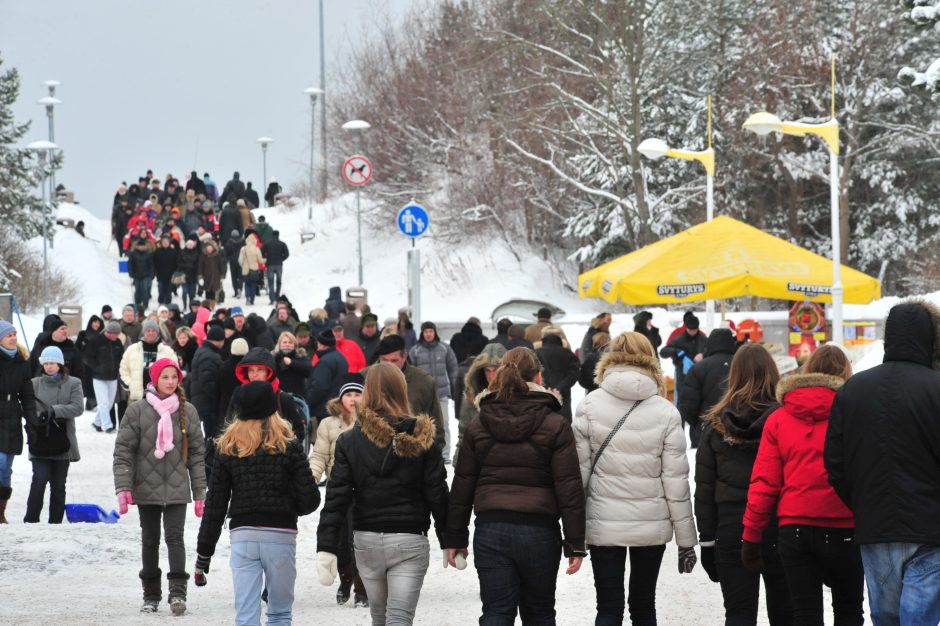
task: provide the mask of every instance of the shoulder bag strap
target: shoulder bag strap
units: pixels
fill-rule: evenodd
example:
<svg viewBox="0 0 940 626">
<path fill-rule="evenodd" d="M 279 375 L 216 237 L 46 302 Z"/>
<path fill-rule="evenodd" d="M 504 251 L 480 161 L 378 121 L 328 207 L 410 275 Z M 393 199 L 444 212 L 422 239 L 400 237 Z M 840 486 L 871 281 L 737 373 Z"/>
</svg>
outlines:
<svg viewBox="0 0 940 626">
<path fill-rule="evenodd" d="M 637 400 L 623 416 L 610 432 L 598 450 L 593 460 L 591 467 L 589 476 L 594 474 L 595 468 L 602 455 L 606 448 L 630 415 L 643 400 Z"/>
</svg>

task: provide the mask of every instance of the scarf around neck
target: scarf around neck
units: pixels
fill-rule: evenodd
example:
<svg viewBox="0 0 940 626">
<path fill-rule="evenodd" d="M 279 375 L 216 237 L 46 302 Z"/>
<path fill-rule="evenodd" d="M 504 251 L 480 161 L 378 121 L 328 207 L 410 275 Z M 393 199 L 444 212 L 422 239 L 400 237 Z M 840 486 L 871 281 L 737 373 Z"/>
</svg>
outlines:
<svg viewBox="0 0 940 626">
<path fill-rule="evenodd" d="M 155 458 L 163 459 L 166 453 L 174 449 L 173 438 L 173 425 L 171 415 L 179 409 L 179 398 L 176 393 L 161 399 L 152 384 L 147 387 L 146 400 L 160 416 L 154 453 Z"/>
</svg>

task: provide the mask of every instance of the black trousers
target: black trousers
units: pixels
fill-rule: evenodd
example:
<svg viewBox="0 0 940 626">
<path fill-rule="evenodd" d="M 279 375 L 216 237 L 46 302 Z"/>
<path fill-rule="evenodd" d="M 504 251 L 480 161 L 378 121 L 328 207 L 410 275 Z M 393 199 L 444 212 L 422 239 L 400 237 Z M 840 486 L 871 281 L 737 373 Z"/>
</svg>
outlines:
<svg viewBox="0 0 940 626">
<path fill-rule="evenodd" d="M 760 579 L 763 578 L 766 594 L 767 615 L 771 626 L 788 626 L 792 624 L 792 613 L 786 578 L 777 551 L 777 528 L 765 529 L 762 551 L 764 570 L 760 575 L 746 570 L 741 560 L 743 524 L 734 524 L 719 527 L 716 538 L 716 562 L 725 609 L 725 626 L 756 626 L 759 601 Z"/>
<path fill-rule="evenodd" d="M 655 626 L 657 622 L 656 616 L 655 595 L 657 581 L 666 545 L 640 547 L 590 546 L 590 556 L 597 596 L 597 614 L 594 626 L 622 625 L 625 605 L 623 580 L 627 555 L 629 550 L 630 569 L 628 605 L 631 622 L 634 626 Z"/>
<path fill-rule="evenodd" d="M 184 528 L 187 504 L 173 504 L 171 505 L 138 505 L 142 542 L 142 568 L 140 574 L 140 578 L 151 578 L 160 574 L 159 561 L 159 552 L 161 536 L 161 520 L 167 548 L 170 574 L 186 573 L 186 555 L 184 541 Z"/>
<path fill-rule="evenodd" d="M 835 626 L 859 626 L 864 623 L 863 604 L 864 571 L 859 546 L 854 542 L 854 528 L 834 528 L 792 525 L 779 527 L 778 551 L 787 579 L 793 611 L 793 626 L 822 626 L 824 622 L 823 595 L 822 588 L 824 584 L 831 588 L 832 602 Z"/>
<path fill-rule="evenodd" d="M 37 459 L 32 459 L 33 473 L 31 485 L 27 501 L 27 505 L 24 522 L 29 523 L 39 523 L 45 497 L 46 484 L 50 485 L 49 523 L 57 524 L 62 522 L 65 509 L 66 483 L 70 461 L 63 460 Z"/>
</svg>

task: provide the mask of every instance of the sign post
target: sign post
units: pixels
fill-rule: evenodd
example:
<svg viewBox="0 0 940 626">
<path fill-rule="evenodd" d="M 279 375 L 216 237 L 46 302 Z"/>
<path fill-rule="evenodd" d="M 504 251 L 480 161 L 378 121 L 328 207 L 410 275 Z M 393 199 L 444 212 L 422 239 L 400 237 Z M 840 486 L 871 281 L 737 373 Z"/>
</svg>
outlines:
<svg viewBox="0 0 940 626">
<path fill-rule="evenodd" d="M 420 252 L 415 246 L 415 240 L 427 231 L 429 224 L 429 216 L 427 210 L 422 206 L 413 201 L 401 208 L 398 214 L 396 222 L 401 233 L 412 240 L 412 249 L 408 251 L 407 257 L 408 261 L 408 301 L 413 323 L 420 325 L 421 321 L 421 292 L 420 279 L 421 275 Z"/>
<path fill-rule="evenodd" d="M 356 187 L 357 240 L 358 256 L 358 285 L 363 287 L 364 277 L 362 255 L 360 188 L 371 180 L 373 173 L 373 168 L 370 160 L 362 155 L 353 155 L 346 159 L 343 165 L 342 174 L 345 181 L 349 184 Z"/>
</svg>

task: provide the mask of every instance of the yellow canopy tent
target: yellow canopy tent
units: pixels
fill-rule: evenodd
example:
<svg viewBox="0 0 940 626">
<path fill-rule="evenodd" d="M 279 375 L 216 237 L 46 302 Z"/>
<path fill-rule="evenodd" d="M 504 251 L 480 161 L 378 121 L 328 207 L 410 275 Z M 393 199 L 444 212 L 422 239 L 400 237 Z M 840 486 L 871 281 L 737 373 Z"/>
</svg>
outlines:
<svg viewBox="0 0 940 626">
<path fill-rule="evenodd" d="M 582 298 L 598 298 L 613 303 L 620 301 L 629 304 L 665 304 L 748 296 L 755 296 L 785 300 L 808 300 L 831 303 L 832 261 L 730 217 L 721 216 L 595 268 L 578 276 L 579 294 Z M 845 303 L 864 304 L 880 297 L 880 282 L 876 279 L 843 265 L 842 276 Z"/>
</svg>

